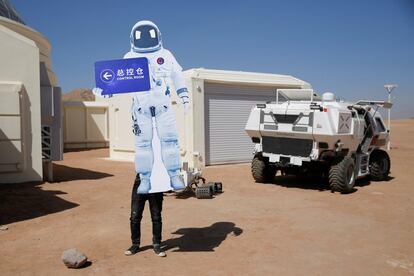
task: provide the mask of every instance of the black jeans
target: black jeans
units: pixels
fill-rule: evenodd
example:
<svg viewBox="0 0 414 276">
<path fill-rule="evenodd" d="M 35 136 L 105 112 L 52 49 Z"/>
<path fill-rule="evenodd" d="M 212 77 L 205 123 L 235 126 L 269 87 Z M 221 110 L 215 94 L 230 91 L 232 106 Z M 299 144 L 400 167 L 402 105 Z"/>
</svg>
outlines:
<svg viewBox="0 0 414 276">
<path fill-rule="evenodd" d="M 163 198 L 163 193 L 142 194 L 138 194 L 137 190 L 140 184 L 140 179 L 139 174 L 137 174 L 135 180 L 132 191 L 131 200 L 131 213 L 130 220 L 131 238 L 133 244 L 140 244 L 141 232 L 141 222 L 142 216 L 146 201 L 149 201 L 152 224 L 153 240 L 153 244 L 161 244 L 162 235 L 162 217 L 161 217 Z"/>
</svg>

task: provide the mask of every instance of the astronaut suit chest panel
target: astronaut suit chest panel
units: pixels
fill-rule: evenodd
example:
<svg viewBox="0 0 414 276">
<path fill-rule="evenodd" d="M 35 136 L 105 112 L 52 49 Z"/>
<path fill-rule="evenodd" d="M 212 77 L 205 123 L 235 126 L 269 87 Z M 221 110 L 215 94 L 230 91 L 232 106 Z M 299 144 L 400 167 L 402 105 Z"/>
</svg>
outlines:
<svg viewBox="0 0 414 276">
<path fill-rule="evenodd" d="M 163 55 L 154 55 L 149 61 L 150 67 L 151 67 L 150 71 L 152 71 L 153 76 L 155 79 L 159 78 L 168 79 L 171 77 L 172 65 L 171 63 L 166 61 L 167 60 L 165 56 Z M 166 84 L 169 85 L 169 83 Z"/>
<path fill-rule="evenodd" d="M 164 48 L 160 50 L 155 52 L 149 53 L 142 53 L 128 52 L 125 57 L 126 58 L 146 57 L 148 60 L 150 75 L 152 82 L 152 90 L 159 90 L 160 87 L 163 93 L 168 89 L 172 89 L 170 84 L 171 80 L 171 74 L 173 70 L 173 66 L 170 55 Z"/>
</svg>

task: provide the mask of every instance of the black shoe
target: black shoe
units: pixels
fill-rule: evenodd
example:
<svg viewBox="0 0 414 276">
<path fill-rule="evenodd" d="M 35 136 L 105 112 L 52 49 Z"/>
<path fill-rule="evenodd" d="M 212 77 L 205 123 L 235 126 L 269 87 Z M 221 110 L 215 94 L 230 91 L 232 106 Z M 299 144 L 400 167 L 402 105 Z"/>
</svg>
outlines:
<svg viewBox="0 0 414 276">
<path fill-rule="evenodd" d="M 160 244 L 154 244 L 153 247 L 153 249 L 156 255 L 160 257 L 166 257 L 166 255 L 165 251 L 162 250 Z"/>
<path fill-rule="evenodd" d="M 139 252 L 140 247 L 139 244 L 132 244 L 132 245 L 129 249 L 124 252 L 125 255 L 128 256 L 136 254 L 138 252 Z"/>
</svg>

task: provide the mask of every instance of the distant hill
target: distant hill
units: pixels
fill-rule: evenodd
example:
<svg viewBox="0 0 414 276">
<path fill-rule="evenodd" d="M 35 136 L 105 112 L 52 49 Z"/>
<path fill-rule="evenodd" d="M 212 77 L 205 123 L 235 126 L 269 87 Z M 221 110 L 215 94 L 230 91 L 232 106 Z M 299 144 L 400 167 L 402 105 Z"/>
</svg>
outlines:
<svg viewBox="0 0 414 276">
<path fill-rule="evenodd" d="M 62 101 L 95 101 L 95 96 L 92 92 L 91 89 L 88 89 L 78 88 L 62 95 Z"/>
</svg>

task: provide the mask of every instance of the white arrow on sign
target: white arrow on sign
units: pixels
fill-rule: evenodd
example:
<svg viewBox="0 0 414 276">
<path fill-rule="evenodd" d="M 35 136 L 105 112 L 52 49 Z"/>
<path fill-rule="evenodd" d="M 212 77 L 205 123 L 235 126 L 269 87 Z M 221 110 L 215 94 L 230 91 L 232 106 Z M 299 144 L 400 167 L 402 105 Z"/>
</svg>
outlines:
<svg viewBox="0 0 414 276">
<path fill-rule="evenodd" d="M 107 80 L 109 80 L 112 76 L 113 75 L 107 72 L 104 72 L 106 73 L 102 76 Z"/>
</svg>

